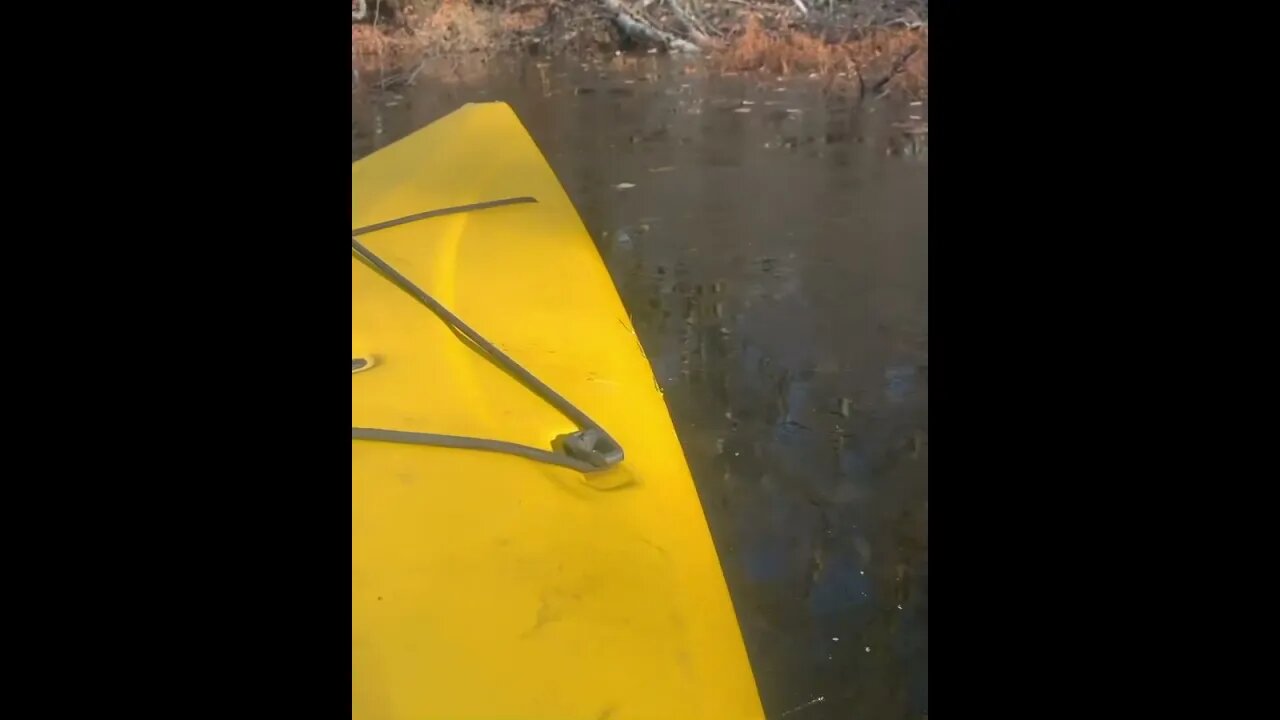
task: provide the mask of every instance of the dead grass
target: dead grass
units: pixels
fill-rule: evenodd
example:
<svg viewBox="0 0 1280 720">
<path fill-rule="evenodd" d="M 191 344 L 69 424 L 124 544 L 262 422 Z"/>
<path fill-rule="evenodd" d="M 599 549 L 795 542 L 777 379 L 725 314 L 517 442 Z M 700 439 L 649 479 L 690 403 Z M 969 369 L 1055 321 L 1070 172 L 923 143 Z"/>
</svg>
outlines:
<svg viewBox="0 0 1280 720">
<path fill-rule="evenodd" d="M 501 14 L 500 27 L 505 32 L 527 33 L 543 26 L 549 20 L 550 12 L 548 5 L 542 4 L 529 3 L 516 6 Z"/>
<path fill-rule="evenodd" d="M 476 7 L 468 0 L 426 0 L 412 4 L 405 3 L 404 15 L 411 32 L 401 28 L 374 27 L 368 24 L 352 25 L 353 56 L 363 59 L 377 58 L 393 62 L 411 56 L 415 57 L 459 54 L 493 50 L 508 21 L 498 12 L 482 6 Z"/>
<path fill-rule="evenodd" d="M 442 0 L 433 12 L 427 15 L 417 33 L 424 35 L 428 44 L 427 48 L 435 54 L 465 53 L 492 49 L 501 28 L 499 14 L 491 9 L 473 6 L 469 0 Z"/>
<path fill-rule="evenodd" d="M 890 86 L 918 95 L 927 89 L 928 71 L 928 28 L 877 28 L 867 30 L 859 37 L 830 42 L 797 30 L 767 28 L 758 16 L 748 18 L 741 30 L 731 36 L 728 45 L 712 59 L 719 69 L 729 71 L 762 71 L 774 74 L 815 73 L 829 77 L 842 73 L 860 78 L 865 84 Z"/>
</svg>

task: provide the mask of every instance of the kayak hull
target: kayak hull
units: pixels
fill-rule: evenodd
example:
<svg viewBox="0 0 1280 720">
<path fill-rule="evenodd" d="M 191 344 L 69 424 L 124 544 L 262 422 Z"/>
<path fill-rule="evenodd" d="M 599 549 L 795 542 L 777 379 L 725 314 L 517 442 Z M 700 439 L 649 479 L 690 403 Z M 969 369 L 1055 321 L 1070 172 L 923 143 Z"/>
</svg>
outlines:
<svg viewBox="0 0 1280 720">
<path fill-rule="evenodd" d="M 664 400 L 610 276 L 565 191 L 514 113 L 503 103 L 471 104 L 352 165 L 353 229 L 436 209 L 524 196 L 535 200 L 416 220 L 360 235 L 359 241 L 598 423 L 620 443 L 626 456 L 615 468 L 589 473 L 496 452 L 352 440 L 352 715 L 365 720 L 441 718 L 763 718 L 742 638 L 702 509 Z M 552 450 L 551 440 L 579 427 L 462 338 L 447 323 L 352 253 L 352 357 L 369 360 L 352 377 L 352 422 L 354 426 L 492 439 Z"/>
</svg>

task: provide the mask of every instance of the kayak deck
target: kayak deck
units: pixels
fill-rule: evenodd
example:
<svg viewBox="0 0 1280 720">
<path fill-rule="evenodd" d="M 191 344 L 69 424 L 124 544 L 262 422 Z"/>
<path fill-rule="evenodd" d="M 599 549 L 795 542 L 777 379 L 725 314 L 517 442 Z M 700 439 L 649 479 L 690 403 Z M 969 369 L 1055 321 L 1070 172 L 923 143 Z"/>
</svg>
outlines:
<svg viewBox="0 0 1280 720">
<path fill-rule="evenodd" d="M 660 391 L 615 287 L 566 193 L 510 107 L 500 102 L 469 105 L 352 165 L 353 230 L 438 209 L 513 198 L 534 199 L 416 219 L 363 233 L 358 241 L 612 434 L 626 455 L 615 467 L 588 473 L 504 453 L 352 439 L 352 716 L 365 720 L 447 718 L 763 718 L 762 711 L 735 615 L 697 494 Z M 551 440 L 580 428 L 463 338 L 442 319 L 352 252 L 352 426 L 489 439 L 551 451 Z"/>
</svg>

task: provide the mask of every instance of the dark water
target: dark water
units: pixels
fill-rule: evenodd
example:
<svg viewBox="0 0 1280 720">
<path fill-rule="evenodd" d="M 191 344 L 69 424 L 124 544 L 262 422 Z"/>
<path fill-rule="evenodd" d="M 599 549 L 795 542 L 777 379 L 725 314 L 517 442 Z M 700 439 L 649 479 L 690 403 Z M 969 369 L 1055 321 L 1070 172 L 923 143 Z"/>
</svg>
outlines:
<svg viewBox="0 0 1280 720">
<path fill-rule="evenodd" d="M 602 65 L 513 63 L 447 71 L 445 80 L 423 72 L 414 86 L 384 91 L 365 83 L 353 93 L 353 161 L 471 100 L 501 99 L 511 103 L 545 152 L 597 241 L 662 384 L 713 531 L 769 718 L 922 718 L 928 713 L 928 308 L 927 136 L 903 128 L 924 125 L 927 107 L 887 101 L 862 103 L 826 90 L 817 79 L 708 75 L 685 64 L 644 57 L 615 59 Z"/>
</svg>

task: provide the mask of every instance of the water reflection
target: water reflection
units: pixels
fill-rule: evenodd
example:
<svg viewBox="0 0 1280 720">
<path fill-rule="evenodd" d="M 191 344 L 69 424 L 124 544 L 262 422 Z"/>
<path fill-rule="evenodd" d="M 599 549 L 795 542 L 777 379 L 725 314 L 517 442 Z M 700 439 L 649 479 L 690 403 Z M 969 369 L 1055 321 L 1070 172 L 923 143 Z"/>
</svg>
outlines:
<svg viewBox="0 0 1280 720">
<path fill-rule="evenodd" d="M 928 551 L 927 106 L 860 105 L 847 96 L 827 95 L 818 80 L 708 76 L 650 57 L 612 61 L 606 69 L 587 64 L 513 65 L 473 84 L 420 79 L 416 87 L 380 92 L 364 87 L 353 95 L 353 160 L 470 100 L 500 98 L 512 103 L 566 186 L 605 258 L 668 400 L 717 543 L 766 709 L 775 718 L 912 718 L 927 716 Z"/>
</svg>

